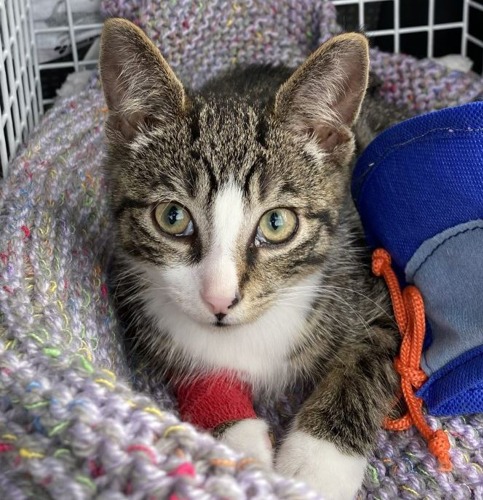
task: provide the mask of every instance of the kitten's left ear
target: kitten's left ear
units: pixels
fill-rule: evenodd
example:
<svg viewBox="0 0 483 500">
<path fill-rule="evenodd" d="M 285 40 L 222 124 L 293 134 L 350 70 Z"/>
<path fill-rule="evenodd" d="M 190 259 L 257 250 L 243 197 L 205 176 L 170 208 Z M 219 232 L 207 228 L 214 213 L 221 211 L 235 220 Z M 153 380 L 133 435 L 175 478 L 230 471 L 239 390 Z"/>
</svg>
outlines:
<svg viewBox="0 0 483 500">
<path fill-rule="evenodd" d="M 357 33 L 350 33 L 334 37 L 318 48 L 293 74 L 277 93 L 275 103 L 275 115 L 295 133 L 304 137 L 314 137 L 321 149 L 330 152 L 338 145 L 349 140 L 352 136 L 350 128 L 357 119 L 368 83 L 369 61 L 368 43 L 366 37 Z"/>
<path fill-rule="evenodd" d="M 168 123 L 183 113 L 186 106 L 186 98 L 183 86 L 151 40 L 134 24 L 124 19 L 110 19 L 105 22 L 102 34 L 99 67 L 105 98 L 109 109 L 108 134 L 114 132 L 114 137 L 120 140 L 131 140 L 138 132 L 154 123 Z"/>
</svg>

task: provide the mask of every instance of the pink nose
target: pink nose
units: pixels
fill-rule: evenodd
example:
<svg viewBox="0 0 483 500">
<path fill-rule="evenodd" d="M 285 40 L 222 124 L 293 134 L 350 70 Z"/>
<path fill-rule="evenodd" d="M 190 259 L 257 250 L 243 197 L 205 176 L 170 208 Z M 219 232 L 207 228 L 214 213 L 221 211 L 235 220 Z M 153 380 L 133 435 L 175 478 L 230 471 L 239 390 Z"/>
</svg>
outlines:
<svg viewBox="0 0 483 500">
<path fill-rule="evenodd" d="M 202 298 L 209 308 L 212 313 L 216 315 L 219 314 L 228 314 L 229 308 L 236 304 L 238 301 L 237 297 L 215 296 L 206 294 L 202 294 Z"/>
</svg>

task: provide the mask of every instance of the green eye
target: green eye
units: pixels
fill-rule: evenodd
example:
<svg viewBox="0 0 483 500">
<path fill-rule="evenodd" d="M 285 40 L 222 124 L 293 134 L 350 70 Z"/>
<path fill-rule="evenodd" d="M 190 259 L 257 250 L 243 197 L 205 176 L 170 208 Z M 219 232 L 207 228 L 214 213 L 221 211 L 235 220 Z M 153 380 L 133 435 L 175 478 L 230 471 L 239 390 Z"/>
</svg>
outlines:
<svg viewBox="0 0 483 500">
<path fill-rule="evenodd" d="M 160 229 L 166 233 L 175 236 L 188 236 L 194 233 L 193 223 L 190 214 L 187 209 L 176 203 L 172 202 L 170 203 L 161 203 L 156 206 L 154 213 L 154 217 Z"/>
<path fill-rule="evenodd" d="M 256 242 L 257 244 L 264 243 L 279 244 L 288 240 L 296 232 L 298 225 L 298 220 L 296 214 L 291 210 L 284 208 L 278 208 L 269 211 L 264 214 L 260 220 L 257 233 Z"/>
</svg>

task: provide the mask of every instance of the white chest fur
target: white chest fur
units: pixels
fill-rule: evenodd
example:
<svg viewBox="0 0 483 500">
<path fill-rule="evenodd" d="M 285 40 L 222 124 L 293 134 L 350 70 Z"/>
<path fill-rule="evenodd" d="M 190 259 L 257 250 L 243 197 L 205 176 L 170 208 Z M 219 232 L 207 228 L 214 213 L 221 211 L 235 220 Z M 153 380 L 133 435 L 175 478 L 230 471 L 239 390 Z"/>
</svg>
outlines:
<svg viewBox="0 0 483 500">
<path fill-rule="evenodd" d="M 157 320 L 160 329 L 169 333 L 178 349 L 182 351 L 191 365 L 198 368 L 211 369 L 223 368 L 237 371 L 256 387 L 274 390 L 282 388 L 290 379 L 290 368 L 287 358 L 291 350 L 302 334 L 306 316 L 311 306 L 312 294 L 306 293 L 295 294 L 291 291 L 290 300 L 284 300 L 283 296 L 257 320 L 251 323 L 223 328 L 206 327 L 193 320 L 174 304 L 166 299 L 163 289 L 152 288 L 148 295 L 147 312 Z M 305 290 L 315 287 L 320 277 L 312 276 L 302 281 L 293 288 Z"/>
</svg>

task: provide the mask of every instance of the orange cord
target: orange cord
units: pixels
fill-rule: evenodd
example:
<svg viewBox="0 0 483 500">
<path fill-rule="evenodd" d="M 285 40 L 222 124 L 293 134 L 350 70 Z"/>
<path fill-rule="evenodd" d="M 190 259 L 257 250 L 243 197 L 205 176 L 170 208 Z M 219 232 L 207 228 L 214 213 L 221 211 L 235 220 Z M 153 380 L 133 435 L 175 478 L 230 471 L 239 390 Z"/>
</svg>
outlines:
<svg viewBox="0 0 483 500">
<path fill-rule="evenodd" d="M 395 360 L 395 368 L 401 378 L 401 385 L 402 393 L 408 409 L 407 414 L 398 419 L 385 418 L 384 427 L 388 430 L 400 431 L 407 430 L 413 423 L 428 443 L 429 450 L 438 459 L 441 471 L 451 471 L 452 465 L 449 453 L 450 446 L 447 434 L 441 429 L 434 431 L 428 425 L 424 417 L 422 409 L 423 401 L 415 395 L 415 391 L 420 388 L 427 379 L 426 375 L 420 367 L 425 331 L 425 315 L 423 299 L 418 289 L 411 285 L 401 291 L 398 280 L 391 266 L 391 258 L 388 252 L 383 249 L 376 249 L 373 254 L 372 263 L 372 270 L 375 275 L 383 277 L 388 287 L 397 324 L 402 337 L 402 341 L 399 355 Z"/>
</svg>

